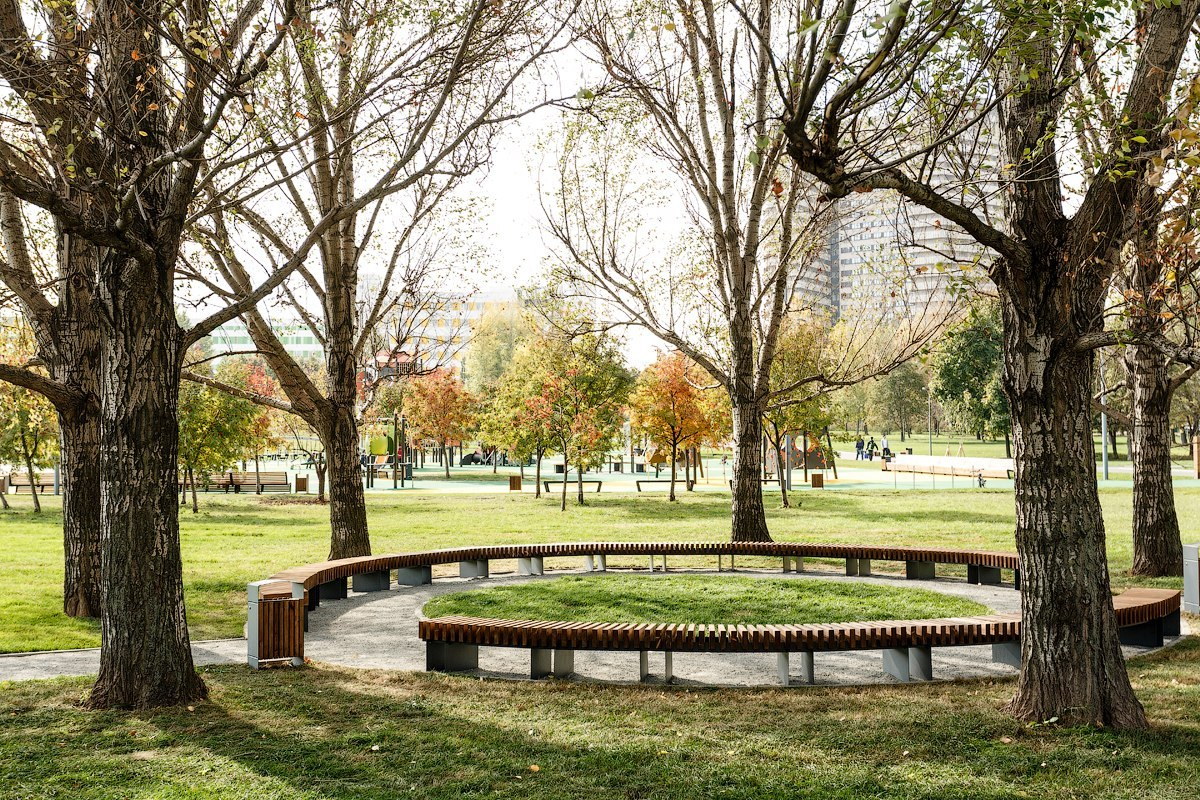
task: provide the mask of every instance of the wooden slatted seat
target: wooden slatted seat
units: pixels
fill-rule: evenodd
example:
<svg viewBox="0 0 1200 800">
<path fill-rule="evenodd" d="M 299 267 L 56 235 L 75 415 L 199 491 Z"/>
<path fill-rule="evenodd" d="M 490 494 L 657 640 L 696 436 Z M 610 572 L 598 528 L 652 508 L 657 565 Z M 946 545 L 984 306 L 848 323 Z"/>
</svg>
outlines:
<svg viewBox="0 0 1200 800">
<path fill-rule="evenodd" d="M 259 486 L 264 491 L 278 490 L 285 491 L 291 491 L 291 484 L 286 472 L 264 472 L 260 471 L 257 475 L 253 472 L 231 472 L 225 488 L 233 488 L 235 492 L 239 492 L 243 489 L 257 491 Z"/>
<path fill-rule="evenodd" d="M 538 663 L 546 660 L 538 651 L 571 651 L 581 650 L 636 651 L 641 654 L 642 678 L 646 677 L 647 651 L 667 652 L 669 677 L 671 652 L 733 653 L 778 653 L 780 683 L 789 683 L 788 653 L 801 653 L 807 682 L 812 683 L 812 654 L 821 652 L 883 650 L 885 670 L 900 680 L 932 678 L 930 649 L 937 647 L 992 645 L 993 659 L 1019 667 L 1020 615 L 1015 613 L 970 617 L 794 625 L 636 624 L 511 620 L 458 616 L 420 620 L 419 637 L 427 643 L 427 669 L 454 671 L 478 668 L 478 646 L 530 648 L 532 676 L 539 677 Z M 1123 644 L 1161 647 L 1164 635 L 1179 635 L 1180 592 L 1172 590 L 1131 589 L 1113 599 Z"/>
<path fill-rule="evenodd" d="M 805 558 L 844 559 L 851 574 L 869 574 L 871 560 L 906 563 L 909 578 L 932 579 L 937 564 L 967 566 L 969 582 L 999 583 L 1002 570 L 1011 570 L 1015 582 L 1019 583 L 1019 562 L 1016 554 L 990 551 L 785 542 L 747 543 L 717 542 L 575 542 L 561 543 L 468 547 L 333 560 L 289 568 L 249 586 L 258 604 L 289 603 L 312 612 L 323 601 L 345 598 L 351 580 L 355 591 L 385 590 L 393 583 L 411 585 L 431 582 L 433 566 L 458 563 L 461 577 L 486 577 L 490 560 L 516 560 L 520 574 L 541 574 L 544 558 L 582 558 L 590 570 L 597 562 L 602 570 L 607 557 L 649 557 L 652 564 L 660 557 L 666 569 L 666 556 L 732 558 L 736 556 L 782 558 L 784 571 L 799 570 Z M 264 616 L 266 612 L 251 602 L 249 627 L 254 638 L 266 642 L 259 652 L 278 652 L 272 643 L 285 634 L 271 630 L 276 623 Z M 277 656 L 283 662 L 303 657 L 303 640 L 287 632 L 289 647 L 296 651 Z M 273 660 L 249 655 L 252 664 Z"/>
</svg>

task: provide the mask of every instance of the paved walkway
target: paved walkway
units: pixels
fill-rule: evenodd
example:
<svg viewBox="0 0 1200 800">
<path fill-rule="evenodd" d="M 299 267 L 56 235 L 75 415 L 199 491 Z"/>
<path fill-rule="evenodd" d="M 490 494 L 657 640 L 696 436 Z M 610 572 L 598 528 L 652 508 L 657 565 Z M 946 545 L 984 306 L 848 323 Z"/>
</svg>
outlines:
<svg viewBox="0 0 1200 800">
<path fill-rule="evenodd" d="M 306 656 L 313 660 L 352 667 L 423 671 L 426 650 L 417 635 L 417 621 L 424 603 L 437 594 L 552 579 L 561 572 L 540 577 L 499 576 L 483 580 L 438 579 L 433 585 L 397 588 L 385 593 L 351 594 L 346 600 L 325 602 L 310 616 L 310 630 L 306 636 Z M 677 653 L 674 659 L 675 683 L 722 686 L 772 685 L 775 680 L 775 654 L 713 654 Z M 19 680 L 93 674 L 98 670 L 99 650 L 82 650 L 0 655 L 0 680 Z M 816 681 L 828 685 L 856 685 L 894 682 L 882 670 L 879 651 L 816 654 L 815 660 Z M 992 662 L 990 646 L 933 648 L 934 676 L 939 679 L 1013 675 L 1016 669 Z M 615 683 L 637 683 L 639 654 L 579 650 L 574 661 L 577 679 Z M 974 600 L 998 612 L 1019 612 L 1019 595 L 1010 588 L 972 585 L 959 580 L 946 579 L 915 584 L 919 587 Z M 507 678 L 528 678 L 529 651 L 515 648 L 481 648 L 479 675 Z M 246 644 L 244 638 L 193 643 L 193 650 L 197 665 L 245 663 Z M 771 571 L 740 571 L 736 574 L 747 577 L 857 581 L 885 586 L 910 587 L 916 585 L 901 577 L 881 576 L 861 578 L 811 570 L 798 576 Z M 651 673 L 662 674 L 663 655 L 651 654 Z M 1127 657 L 1148 651 L 1144 648 L 1125 648 Z"/>
</svg>

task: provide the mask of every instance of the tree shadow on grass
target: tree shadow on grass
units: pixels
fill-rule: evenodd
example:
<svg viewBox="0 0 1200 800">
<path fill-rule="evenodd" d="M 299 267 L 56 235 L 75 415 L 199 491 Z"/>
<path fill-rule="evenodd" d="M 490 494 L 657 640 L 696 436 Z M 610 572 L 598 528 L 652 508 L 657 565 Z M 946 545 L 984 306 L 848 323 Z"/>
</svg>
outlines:
<svg viewBox="0 0 1200 800">
<path fill-rule="evenodd" d="M 247 673 L 243 667 L 206 670 L 214 698 L 191 712 L 179 708 L 151 714 L 88 713 L 64 704 L 86 684 L 82 681 L 18 685 L 5 708 L 6 725 L 0 732 L 0 795 L 19 797 L 244 797 L 355 798 L 500 796 L 549 798 L 880 797 L 962 798 L 1151 796 L 1197 782 L 1200 751 L 1193 710 L 1144 734 L 1026 727 L 1004 717 L 993 704 L 1011 685 L 977 682 L 865 690 L 705 691 L 560 683 L 502 683 L 465 678 L 317 668 Z M 1193 642 L 1133 664 L 1160 686 L 1200 662 L 1200 648 Z M 1158 703 L 1175 701 L 1155 688 Z"/>
</svg>

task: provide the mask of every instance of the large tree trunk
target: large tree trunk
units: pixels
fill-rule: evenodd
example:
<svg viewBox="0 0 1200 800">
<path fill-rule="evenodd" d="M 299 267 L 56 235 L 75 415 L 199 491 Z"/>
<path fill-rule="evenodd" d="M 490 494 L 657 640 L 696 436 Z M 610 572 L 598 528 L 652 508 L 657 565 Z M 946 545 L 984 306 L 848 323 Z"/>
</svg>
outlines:
<svg viewBox="0 0 1200 800">
<path fill-rule="evenodd" d="M 1125 351 L 1127 382 L 1131 390 L 1132 409 L 1129 442 L 1130 457 L 1133 465 L 1133 574 L 1149 576 L 1182 576 L 1182 543 L 1174 499 L 1172 478 L 1170 412 L 1173 389 L 1167 359 L 1149 346 L 1130 344 Z"/>
<path fill-rule="evenodd" d="M 63 516 L 65 565 L 64 578 L 64 612 L 71 617 L 98 617 L 100 613 L 100 434 L 99 408 L 89 407 L 82 413 L 59 413 L 61 465 L 63 488 Z"/>
<path fill-rule="evenodd" d="M 361 467 L 357 454 L 358 432 L 353 407 L 335 407 L 323 441 L 328 459 L 328 485 L 330 506 L 331 536 L 330 559 L 336 559 L 370 555 L 371 551 L 367 521 Z"/>
<path fill-rule="evenodd" d="M 762 471 L 761 441 L 762 437 L 761 409 L 757 403 L 734 396 L 732 409 L 734 440 L 733 487 L 732 498 L 732 526 L 731 541 L 737 542 L 758 541 L 772 541 L 766 523 L 760 478 Z"/>
<path fill-rule="evenodd" d="M 140 264 L 111 254 L 102 266 L 101 297 L 106 308 L 102 365 L 101 492 L 102 647 L 99 674 L 88 703 L 93 708 L 143 708 L 184 703 L 203 698 L 207 690 L 194 668 L 185 617 L 176 490 L 178 454 L 178 391 L 180 378 L 181 332 L 175 318 L 170 264 Z"/>
<path fill-rule="evenodd" d="M 1091 389 L 1095 366 L 1093 352 L 1073 352 L 1072 321 L 1066 318 L 1077 310 L 1064 303 L 1039 303 L 1039 316 L 1027 316 L 1028 305 L 1018 312 L 1009 293 L 1001 292 L 1004 317 L 1005 351 L 1004 378 L 1014 425 L 1016 540 L 1022 571 L 1022 669 L 1010 710 L 1017 717 L 1035 722 L 1056 718 L 1060 723 L 1145 726 L 1144 711 L 1132 691 L 1120 649 L 1106 557 L 1105 532 L 1097 490 L 1091 420 Z M 1046 277 L 1062 266 L 1056 265 L 1037 277 Z"/>
</svg>

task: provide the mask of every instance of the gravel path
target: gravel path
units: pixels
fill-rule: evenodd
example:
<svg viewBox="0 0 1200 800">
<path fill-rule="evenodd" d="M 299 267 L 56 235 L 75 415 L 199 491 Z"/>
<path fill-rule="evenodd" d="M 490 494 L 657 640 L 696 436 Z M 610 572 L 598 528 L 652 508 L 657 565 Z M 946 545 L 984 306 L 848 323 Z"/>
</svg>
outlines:
<svg viewBox="0 0 1200 800">
<path fill-rule="evenodd" d="M 500 575 L 487 579 L 438 578 L 433 585 L 395 588 L 387 592 L 351 594 L 346 600 L 324 602 L 311 616 L 305 645 L 306 656 L 312 660 L 351 667 L 423 671 L 426 651 L 416 632 L 423 604 L 436 595 L 469 589 L 555 579 L 561 572 L 539 577 Z M 677 653 L 674 657 L 675 684 L 741 687 L 775 684 L 776 654 L 723 654 Z M 96 674 L 100 651 L 86 650 L 0 655 L 0 681 Z M 883 672 L 880 651 L 817 654 L 814 659 L 817 684 L 848 685 L 891 683 L 895 680 Z M 933 648 L 933 667 L 935 679 L 1014 675 L 1015 668 L 992 662 L 990 646 Z M 578 650 L 574 663 L 577 680 L 637 683 L 639 654 Z M 1009 587 L 979 586 L 950 578 L 921 582 L 918 587 L 978 601 L 996 612 L 1019 612 L 1020 595 Z M 480 675 L 521 679 L 529 676 L 529 650 L 513 648 L 480 648 Z M 245 662 L 245 639 L 194 642 L 193 651 L 198 665 Z M 747 577 L 857 581 L 883 586 L 915 586 L 899 576 L 848 577 L 832 572 L 808 571 L 799 576 L 772 571 L 740 570 L 735 574 Z M 662 676 L 664 655 L 650 653 L 651 675 Z M 1125 648 L 1127 657 L 1148 651 L 1144 648 Z M 793 681 L 799 667 L 793 658 Z"/>
</svg>

